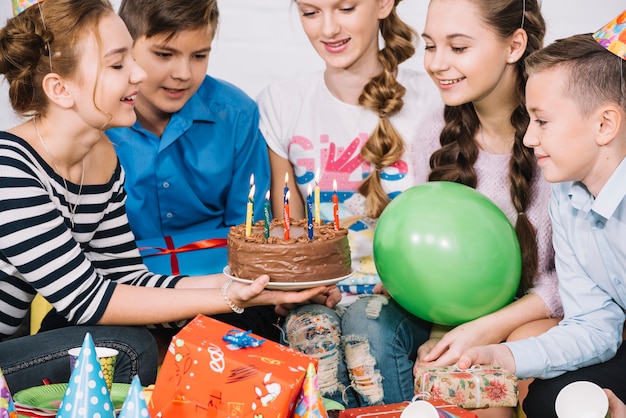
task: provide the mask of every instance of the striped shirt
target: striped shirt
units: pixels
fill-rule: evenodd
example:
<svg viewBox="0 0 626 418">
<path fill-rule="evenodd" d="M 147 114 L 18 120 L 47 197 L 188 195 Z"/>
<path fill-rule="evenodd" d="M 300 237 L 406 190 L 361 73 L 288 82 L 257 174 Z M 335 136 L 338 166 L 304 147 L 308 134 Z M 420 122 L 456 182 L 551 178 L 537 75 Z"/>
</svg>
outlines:
<svg viewBox="0 0 626 418">
<path fill-rule="evenodd" d="M 84 185 L 79 195 L 79 185 L 67 181 L 67 192 L 63 180 L 23 139 L 6 132 L 0 132 L 0 338 L 15 333 L 26 315 L 32 300 L 38 291 L 72 324 L 96 324 L 103 314 L 117 283 L 151 287 L 173 287 L 181 277 L 160 275 L 149 272 L 143 263 L 128 222 L 125 209 L 124 173 L 119 163 L 108 183 L 99 185 Z M 70 220 L 70 210 L 78 199 L 73 228 Z"/>
</svg>

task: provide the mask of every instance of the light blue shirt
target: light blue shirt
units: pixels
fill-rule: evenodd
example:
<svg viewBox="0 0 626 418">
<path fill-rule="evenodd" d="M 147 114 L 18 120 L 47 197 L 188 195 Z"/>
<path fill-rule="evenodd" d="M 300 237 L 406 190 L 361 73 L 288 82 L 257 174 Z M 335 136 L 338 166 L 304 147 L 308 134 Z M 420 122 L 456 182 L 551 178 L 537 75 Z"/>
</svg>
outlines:
<svg viewBox="0 0 626 418">
<path fill-rule="evenodd" d="M 624 159 L 612 175 L 596 198 L 580 182 L 553 184 L 550 211 L 553 227 L 553 239 L 556 256 L 556 267 L 559 280 L 559 288 L 564 310 L 564 318 L 560 324 L 538 337 L 506 344 L 511 350 L 515 358 L 516 374 L 519 378 L 535 377 L 550 378 L 572 370 L 606 361 L 612 358 L 622 342 L 622 331 L 625 317 L 624 310 L 626 306 L 626 159 Z"/>
<path fill-rule="evenodd" d="M 263 204 L 270 185 L 269 159 L 265 141 L 259 130 L 259 113 L 255 102 L 240 89 L 226 82 L 207 76 L 198 90 L 179 112 L 174 113 L 160 138 L 143 128 L 138 121 L 132 127 L 109 129 L 107 134 L 113 143 L 126 175 L 125 187 L 128 197 L 126 206 L 130 225 L 138 240 L 227 227 L 245 222 L 251 174 L 255 176 L 254 221 L 263 219 Z"/>
</svg>

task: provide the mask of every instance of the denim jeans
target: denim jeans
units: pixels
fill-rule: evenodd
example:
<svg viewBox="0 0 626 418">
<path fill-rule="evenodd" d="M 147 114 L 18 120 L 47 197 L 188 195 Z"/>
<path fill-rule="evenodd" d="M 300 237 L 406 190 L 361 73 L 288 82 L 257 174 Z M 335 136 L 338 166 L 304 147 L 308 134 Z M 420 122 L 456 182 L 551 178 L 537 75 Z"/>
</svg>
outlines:
<svg viewBox="0 0 626 418">
<path fill-rule="evenodd" d="M 414 396 L 412 370 L 418 347 L 429 338 L 431 324 L 413 316 L 392 300 L 382 295 L 368 295 L 358 299 L 346 308 L 331 309 L 321 305 L 308 305 L 297 308 L 287 316 L 284 327 L 285 343 L 295 349 L 318 359 L 318 382 L 322 396 L 338 401 L 348 407 L 393 403 L 409 400 Z"/>
<path fill-rule="evenodd" d="M 47 379 L 52 383 L 68 383 L 71 369 L 67 350 L 82 346 L 86 332 L 90 333 L 96 346 L 110 347 L 119 351 L 115 367 L 114 382 L 129 384 L 134 376 L 138 374 L 142 385 L 149 385 L 155 382 L 158 365 L 158 353 L 154 339 L 149 331 L 144 327 L 108 326 L 70 326 L 0 342 L 0 367 L 6 379 L 10 392 L 15 393 L 26 388 L 42 385 L 43 379 Z"/>
</svg>

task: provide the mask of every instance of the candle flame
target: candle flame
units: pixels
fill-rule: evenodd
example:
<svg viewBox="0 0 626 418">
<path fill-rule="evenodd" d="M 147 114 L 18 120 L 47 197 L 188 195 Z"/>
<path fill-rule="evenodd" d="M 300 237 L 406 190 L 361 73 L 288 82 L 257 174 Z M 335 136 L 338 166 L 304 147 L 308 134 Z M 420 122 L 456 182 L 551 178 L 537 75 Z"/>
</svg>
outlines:
<svg viewBox="0 0 626 418">
<path fill-rule="evenodd" d="M 255 192 L 255 185 L 253 184 L 250 189 L 249 196 L 248 194 L 249 200 L 251 200 L 252 202 Z"/>
<path fill-rule="evenodd" d="M 319 166 L 316 170 L 314 179 L 315 181 L 316 186 L 319 182 L 320 176 L 320 168 Z"/>
<path fill-rule="evenodd" d="M 337 184 L 336 179 L 333 179 L 333 191 L 336 192 L 337 190 Z"/>
<path fill-rule="evenodd" d="M 270 190 L 269 190 L 266 193 L 265 198 L 268 202 L 270 199 Z"/>
<path fill-rule="evenodd" d="M 254 183 L 254 173 L 252 173 L 250 177 L 250 185 L 251 187 Z"/>
<path fill-rule="evenodd" d="M 308 185 L 307 192 L 308 196 L 311 196 L 312 194 L 312 188 L 310 182 Z"/>
<path fill-rule="evenodd" d="M 285 187 L 287 187 L 288 183 L 289 176 L 287 171 L 285 174 Z"/>
</svg>

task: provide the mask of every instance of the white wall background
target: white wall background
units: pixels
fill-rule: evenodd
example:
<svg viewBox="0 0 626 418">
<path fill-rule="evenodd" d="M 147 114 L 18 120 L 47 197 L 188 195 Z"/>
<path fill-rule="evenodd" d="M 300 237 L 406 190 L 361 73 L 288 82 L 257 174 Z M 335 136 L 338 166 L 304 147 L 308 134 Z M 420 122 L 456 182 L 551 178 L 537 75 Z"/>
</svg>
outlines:
<svg viewBox="0 0 626 418">
<path fill-rule="evenodd" d="M 292 0 L 219 0 L 221 22 L 211 55 L 208 72 L 213 76 L 227 80 L 237 85 L 254 98 L 269 82 L 302 74 L 322 68 L 322 63 L 306 39 L 300 25 L 296 8 L 292 6 Z M 605 0 L 598 2 L 591 0 L 543 0 L 542 10 L 547 23 L 547 43 L 559 38 L 577 33 L 593 32 L 609 21 L 626 8 L 625 0 Z M 405 0 L 398 6 L 402 17 L 421 33 L 429 0 Z M 0 129 L 7 129 L 19 122 L 9 105 L 6 81 L 0 77 Z M 0 22 L 3 26 L 7 19 L 12 16 L 11 0 L 0 0 Z M 403 65 L 422 70 L 421 47 L 417 55 Z M 119 5 L 119 0 L 111 0 L 115 6 Z"/>
</svg>

